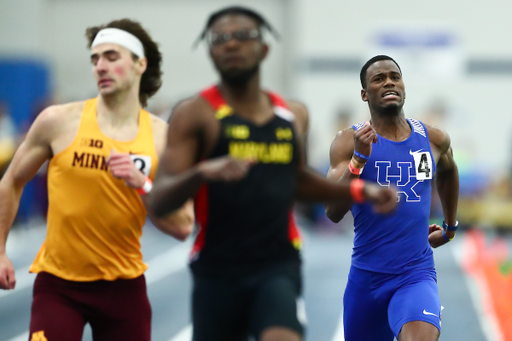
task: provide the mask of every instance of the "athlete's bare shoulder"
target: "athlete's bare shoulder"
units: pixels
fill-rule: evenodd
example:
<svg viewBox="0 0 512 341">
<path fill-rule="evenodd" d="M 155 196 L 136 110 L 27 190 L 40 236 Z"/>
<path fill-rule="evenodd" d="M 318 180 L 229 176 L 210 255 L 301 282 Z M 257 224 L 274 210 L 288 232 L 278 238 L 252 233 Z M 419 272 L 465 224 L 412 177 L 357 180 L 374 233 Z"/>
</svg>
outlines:
<svg viewBox="0 0 512 341">
<path fill-rule="evenodd" d="M 337 133 L 334 138 L 331 144 L 330 148 L 330 152 L 331 164 L 336 163 L 347 160 L 349 160 L 352 156 L 354 148 L 354 128 L 350 127 L 342 130 Z"/>
<path fill-rule="evenodd" d="M 50 141 L 59 136 L 63 132 L 78 127 L 85 102 L 84 100 L 80 102 L 75 102 L 50 106 L 45 109 L 38 115 L 31 128 L 34 134 L 49 141 Z"/>
<path fill-rule="evenodd" d="M 80 102 L 74 102 L 63 104 L 53 105 L 48 107 L 41 112 L 39 116 L 41 116 L 45 119 L 50 120 L 55 120 L 64 121 L 76 119 L 77 117 L 80 118 L 85 104 L 85 100 Z"/>
<path fill-rule="evenodd" d="M 153 130 L 155 134 L 158 134 L 167 129 L 168 125 L 168 124 L 166 121 L 159 117 L 153 114 L 150 114 L 152 126 L 153 126 Z"/>
<path fill-rule="evenodd" d="M 178 102 L 172 110 L 171 119 L 175 116 L 181 117 L 184 116 L 188 117 L 190 119 L 200 119 L 206 117 L 203 115 L 210 115 L 214 113 L 213 109 L 201 95 L 195 95 Z"/>
<path fill-rule="evenodd" d="M 447 132 L 442 129 L 426 124 L 424 124 L 426 128 L 431 144 L 437 148 L 438 148 L 441 153 L 442 154 L 446 153 L 450 148 L 451 140 Z"/>
<path fill-rule="evenodd" d="M 288 106 L 297 119 L 302 121 L 304 120 L 308 120 L 308 116 L 309 116 L 308 110 L 305 104 L 299 101 L 293 100 L 286 100 L 286 102 Z"/>
<path fill-rule="evenodd" d="M 201 96 L 197 95 L 185 99 L 176 104 L 172 111 L 169 121 L 169 127 L 167 135 L 167 145 L 172 144 L 180 143 L 188 139 L 191 141 L 198 141 L 199 136 L 206 132 L 211 131 L 217 121 L 215 117 L 215 113 L 211 106 L 201 97 Z"/>
<path fill-rule="evenodd" d="M 297 125 L 299 127 L 305 132 L 307 132 L 309 128 L 309 113 L 307 108 L 305 104 L 299 101 L 293 100 L 286 100 L 286 104 L 287 104 L 291 112 L 294 114 Z"/>
</svg>

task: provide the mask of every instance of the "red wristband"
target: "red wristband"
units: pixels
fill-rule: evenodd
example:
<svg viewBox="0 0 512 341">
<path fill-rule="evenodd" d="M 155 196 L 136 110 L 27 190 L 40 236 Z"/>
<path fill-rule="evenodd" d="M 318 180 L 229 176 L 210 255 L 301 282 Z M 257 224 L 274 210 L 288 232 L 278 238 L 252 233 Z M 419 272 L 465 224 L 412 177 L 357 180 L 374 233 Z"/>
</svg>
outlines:
<svg viewBox="0 0 512 341">
<path fill-rule="evenodd" d="M 141 195 L 147 195 L 151 190 L 153 185 L 152 182 L 150 178 L 146 176 L 145 182 L 144 182 L 143 186 L 137 189 L 137 192 Z"/>
<path fill-rule="evenodd" d="M 360 175 L 365 165 L 358 162 L 352 158 L 348 166 L 350 173 L 351 173 L 355 175 Z"/>
<path fill-rule="evenodd" d="M 360 175 L 361 171 L 361 169 L 355 168 L 352 164 L 352 162 L 350 162 L 348 166 L 348 168 L 350 172 L 351 173 L 355 175 Z"/>
<path fill-rule="evenodd" d="M 350 192 L 352 199 L 355 203 L 361 204 L 365 201 L 363 188 L 364 186 L 364 180 L 358 179 L 354 179 L 351 181 L 350 188 Z"/>
</svg>

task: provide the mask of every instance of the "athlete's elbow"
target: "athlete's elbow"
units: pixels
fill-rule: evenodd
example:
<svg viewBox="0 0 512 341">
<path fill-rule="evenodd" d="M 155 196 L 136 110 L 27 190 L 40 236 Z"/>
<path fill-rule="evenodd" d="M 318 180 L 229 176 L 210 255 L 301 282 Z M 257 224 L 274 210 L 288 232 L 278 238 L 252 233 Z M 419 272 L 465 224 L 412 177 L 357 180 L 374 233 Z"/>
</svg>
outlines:
<svg viewBox="0 0 512 341">
<path fill-rule="evenodd" d="M 186 241 L 191 233 L 191 229 L 190 231 L 180 231 L 172 236 L 174 237 L 174 238 L 182 242 Z"/>
<path fill-rule="evenodd" d="M 325 206 L 325 211 L 326 215 L 332 222 L 337 223 L 343 218 L 344 214 L 333 208 L 328 206 Z"/>
<path fill-rule="evenodd" d="M 193 222 L 186 222 L 188 223 L 175 224 L 171 224 L 164 227 L 165 226 L 160 226 L 159 229 L 164 233 L 171 236 L 176 239 L 180 241 L 184 241 L 187 240 L 193 229 Z"/>
</svg>

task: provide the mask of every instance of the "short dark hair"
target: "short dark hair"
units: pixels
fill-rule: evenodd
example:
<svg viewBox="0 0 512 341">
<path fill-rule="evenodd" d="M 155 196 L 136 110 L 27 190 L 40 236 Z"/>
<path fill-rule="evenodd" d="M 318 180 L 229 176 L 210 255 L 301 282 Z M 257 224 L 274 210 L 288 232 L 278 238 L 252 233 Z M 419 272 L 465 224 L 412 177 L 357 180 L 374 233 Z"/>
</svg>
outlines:
<svg viewBox="0 0 512 341">
<path fill-rule="evenodd" d="M 140 85 L 139 96 L 139 101 L 143 107 L 147 106 L 147 100 L 155 94 L 159 90 L 162 85 L 161 75 L 162 76 L 161 66 L 162 62 L 162 57 L 157 43 L 153 41 L 147 31 L 143 28 L 139 22 L 129 19 L 122 19 L 113 21 L 105 25 L 90 27 L 86 29 L 86 36 L 88 40 L 88 47 L 90 48 L 95 38 L 99 31 L 105 28 L 117 28 L 130 33 L 137 37 L 141 42 L 144 48 L 144 52 L 148 62 L 146 70 L 142 76 Z M 132 53 L 132 58 L 136 61 L 139 57 Z"/>
<path fill-rule="evenodd" d="M 365 63 L 360 72 L 360 78 L 361 84 L 363 89 L 366 89 L 367 84 L 366 83 L 367 69 L 373 64 L 379 61 L 385 60 L 389 60 L 395 63 L 400 71 L 401 74 L 401 69 L 397 62 L 392 58 L 386 55 L 378 55 L 373 57 Z"/>
<path fill-rule="evenodd" d="M 259 29 L 265 28 L 270 33 L 277 39 L 281 38 L 278 33 L 262 15 L 255 11 L 249 8 L 240 6 L 230 6 L 219 10 L 211 14 L 208 19 L 206 24 L 196 42 L 194 45 L 197 45 L 200 41 L 204 40 L 206 36 L 208 31 L 213 25 L 217 20 L 226 15 L 244 15 L 249 17 L 255 21 Z"/>
</svg>

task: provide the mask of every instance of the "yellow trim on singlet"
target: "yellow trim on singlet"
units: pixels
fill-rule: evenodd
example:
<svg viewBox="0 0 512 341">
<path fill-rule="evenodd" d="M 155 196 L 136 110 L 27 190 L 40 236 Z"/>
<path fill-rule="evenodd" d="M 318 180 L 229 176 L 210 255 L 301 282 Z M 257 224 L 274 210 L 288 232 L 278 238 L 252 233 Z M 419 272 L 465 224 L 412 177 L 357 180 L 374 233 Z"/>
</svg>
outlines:
<svg viewBox="0 0 512 341">
<path fill-rule="evenodd" d="M 73 142 L 61 152 L 55 155 L 48 165 L 48 192 L 49 200 L 47 237 L 30 269 L 31 272 L 48 272 L 63 279 L 75 281 L 113 280 L 121 278 L 128 279 L 139 277 L 148 267 L 143 263 L 140 248 L 140 239 L 146 216 L 146 210 L 139 194 L 122 180 L 115 179 L 107 168 L 106 159 L 114 148 L 119 153 L 130 153 L 138 166 L 144 165 L 146 173 L 150 178 L 154 178 L 158 164 L 157 154 L 155 148 L 151 115 L 143 109 L 139 114 L 139 128 L 136 137 L 130 141 L 120 141 L 109 138 L 101 130 L 97 121 L 97 99 L 86 100 L 78 131 Z"/>
</svg>

